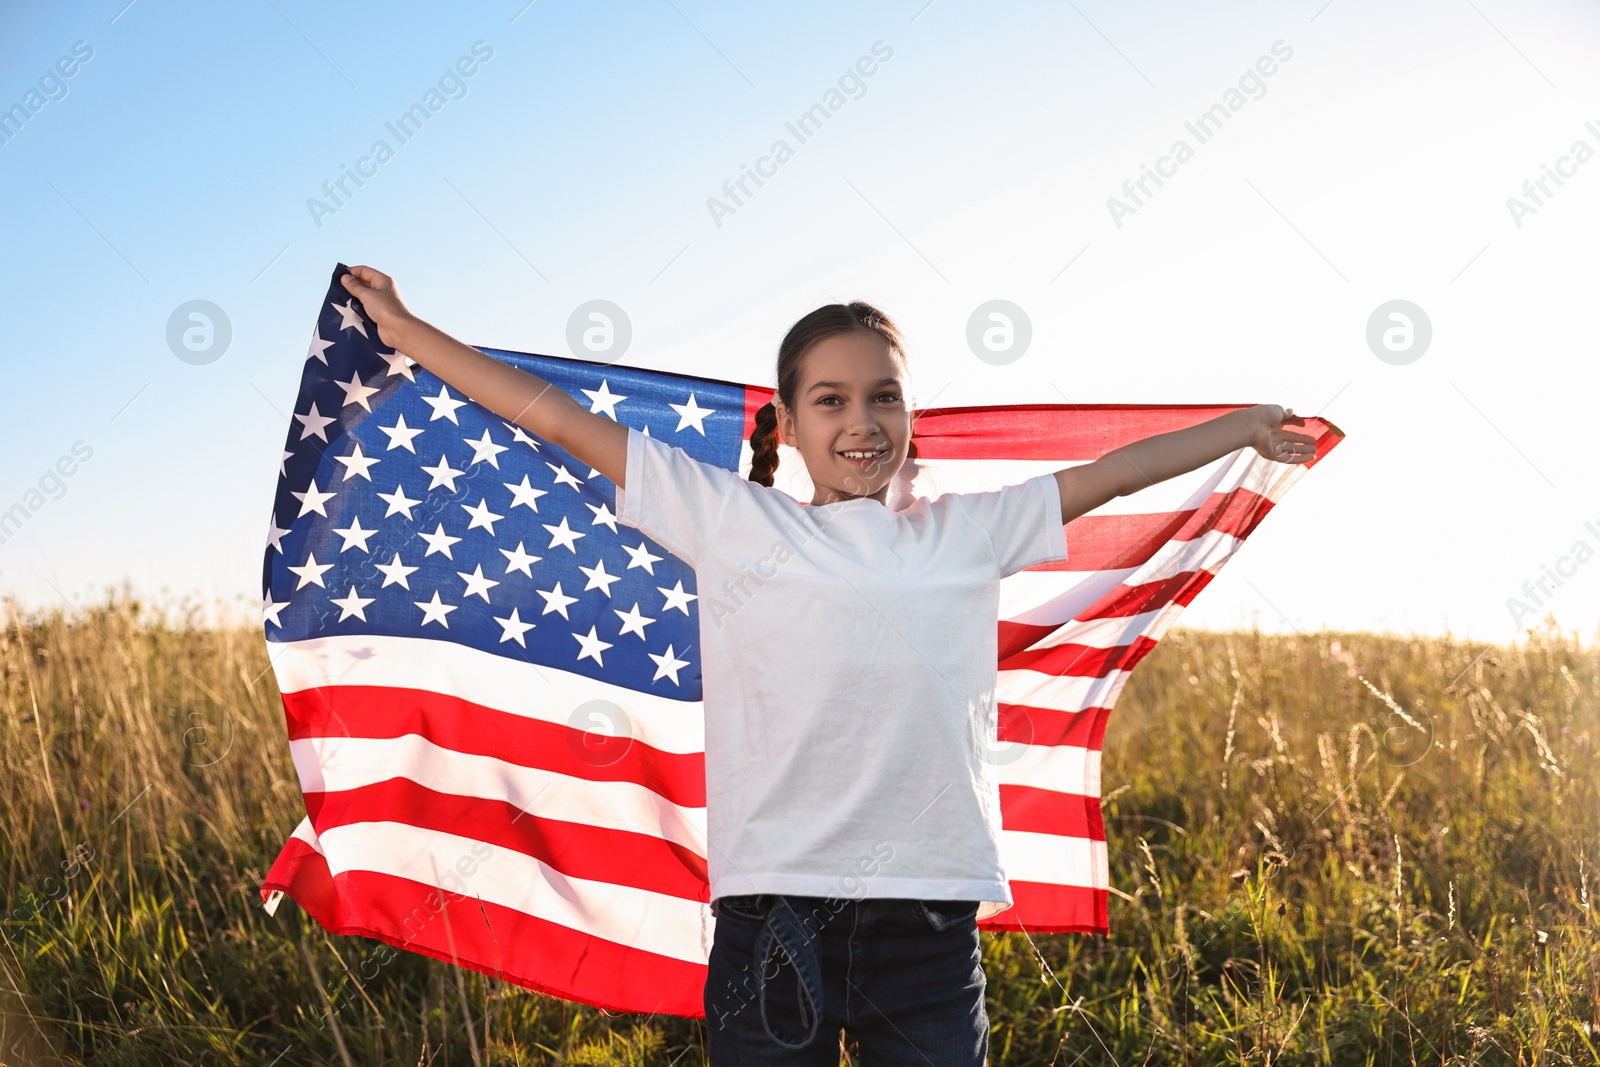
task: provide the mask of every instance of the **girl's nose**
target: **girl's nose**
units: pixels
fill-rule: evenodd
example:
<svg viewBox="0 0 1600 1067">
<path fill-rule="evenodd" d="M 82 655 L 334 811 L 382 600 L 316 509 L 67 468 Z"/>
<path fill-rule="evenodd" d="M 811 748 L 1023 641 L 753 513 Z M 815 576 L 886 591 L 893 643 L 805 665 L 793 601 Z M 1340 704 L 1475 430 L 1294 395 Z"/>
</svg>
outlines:
<svg viewBox="0 0 1600 1067">
<path fill-rule="evenodd" d="M 865 440 L 874 440 L 880 436 L 880 421 L 875 413 L 868 407 L 857 406 L 854 411 L 853 416 L 849 421 L 849 430 Z"/>
</svg>

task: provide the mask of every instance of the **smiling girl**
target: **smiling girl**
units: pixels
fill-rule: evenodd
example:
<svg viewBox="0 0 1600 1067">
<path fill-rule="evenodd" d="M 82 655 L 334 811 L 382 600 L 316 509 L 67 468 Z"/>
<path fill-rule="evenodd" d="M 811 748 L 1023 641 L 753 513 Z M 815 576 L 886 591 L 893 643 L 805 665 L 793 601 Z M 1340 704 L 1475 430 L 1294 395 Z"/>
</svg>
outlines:
<svg viewBox="0 0 1600 1067">
<path fill-rule="evenodd" d="M 863 1064 L 984 1064 L 989 1038 L 977 921 L 1013 904 L 999 849 L 999 792 L 994 763 L 984 758 L 996 735 L 997 611 L 1001 579 L 1033 565 L 1067 558 L 1065 524 L 1105 503 L 1247 447 L 1286 464 L 1314 458 L 1314 439 L 1283 428 L 1304 420 L 1273 404 L 1235 411 L 1195 426 L 1134 442 L 1098 459 L 988 491 L 889 502 L 890 485 L 914 451 L 906 347 L 890 318 L 865 302 L 822 306 L 794 323 L 778 349 L 776 395 L 757 415 L 748 478 L 586 409 L 561 389 L 457 341 L 410 313 L 387 275 L 360 265 L 341 279 L 377 324 L 381 338 L 484 407 L 570 452 L 616 484 L 616 515 L 694 566 L 701 589 L 745 582 L 737 608 L 700 621 L 710 895 L 716 921 L 704 995 L 712 1064 L 838 1064 L 843 1031 L 855 1036 Z M 814 488 L 808 503 L 772 487 L 780 442 L 798 450 Z"/>
</svg>

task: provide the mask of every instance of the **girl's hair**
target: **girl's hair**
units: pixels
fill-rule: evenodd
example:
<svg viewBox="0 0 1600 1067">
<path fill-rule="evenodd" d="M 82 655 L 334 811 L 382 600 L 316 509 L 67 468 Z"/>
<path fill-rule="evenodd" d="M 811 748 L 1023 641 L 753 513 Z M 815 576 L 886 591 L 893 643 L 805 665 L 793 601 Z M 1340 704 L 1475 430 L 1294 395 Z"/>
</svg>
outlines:
<svg viewBox="0 0 1600 1067">
<path fill-rule="evenodd" d="M 777 395 L 792 413 L 795 409 L 795 394 L 798 387 L 804 354 L 815 343 L 829 337 L 856 330 L 869 330 L 883 338 L 904 369 L 907 365 L 907 356 L 900 330 L 883 311 L 864 301 L 854 301 L 848 304 L 829 304 L 818 308 L 799 319 L 790 329 L 780 345 L 777 360 Z M 750 440 L 753 457 L 749 480 L 771 488 L 779 460 L 776 406 L 770 401 L 758 410 Z M 910 443 L 908 459 L 917 459 L 917 448 L 914 438 Z"/>
</svg>

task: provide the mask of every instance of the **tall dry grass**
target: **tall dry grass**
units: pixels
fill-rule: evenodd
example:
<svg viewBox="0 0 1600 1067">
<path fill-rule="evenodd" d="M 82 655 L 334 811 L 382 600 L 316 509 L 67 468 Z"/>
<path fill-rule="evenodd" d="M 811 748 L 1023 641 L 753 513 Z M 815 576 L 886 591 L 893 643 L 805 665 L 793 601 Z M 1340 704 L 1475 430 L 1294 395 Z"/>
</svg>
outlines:
<svg viewBox="0 0 1600 1067">
<path fill-rule="evenodd" d="M 1595 914 L 1599 841 L 1600 654 L 1550 630 L 1520 648 L 1339 633 L 1284 637 L 1175 631 L 1134 674 L 1107 735 L 1103 785 L 1113 884 L 1110 937 L 984 935 L 995 1064 L 1559 1064 L 1600 1062 L 1600 927 Z M 260 633 L 192 628 L 119 598 L 87 611 L 12 618 L 0 639 L 0 817 L 6 830 L 0 854 L 0 1056 L 6 1063 L 179 1064 L 703 1064 L 703 1023 L 662 1017 L 606 1015 L 358 938 L 330 938 L 289 902 L 268 918 L 255 888 L 303 809 Z"/>
</svg>

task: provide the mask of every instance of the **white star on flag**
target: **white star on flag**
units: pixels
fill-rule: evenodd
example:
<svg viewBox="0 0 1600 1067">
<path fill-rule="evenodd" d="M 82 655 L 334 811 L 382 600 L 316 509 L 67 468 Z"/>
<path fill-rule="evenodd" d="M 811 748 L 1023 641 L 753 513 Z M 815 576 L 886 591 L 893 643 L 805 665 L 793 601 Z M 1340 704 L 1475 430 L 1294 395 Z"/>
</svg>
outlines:
<svg viewBox="0 0 1600 1067">
<path fill-rule="evenodd" d="M 488 507 L 485 499 L 481 499 L 476 507 L 465 505 L 459 505 L 472 517 L 467 530 L 479 528 L 488 530 L 490 537 L 494 535 L 494 522 L 503 520 L 504 516 L 492 512 Z"/>
<path fill-rule="evenodd" d="M 439 462 L 433 467 L 423 466 L 419 468 L 431 476 L 429 491 L 442 485 L 446 486 L 449 492 L 454 493 L 455 489 L 454 479 L 464 473 L 464 471 L 450 468 L 447 456 L 441 455 Z"/>
<path fill-rule="evenodd" d="M 509 450 L 507 446 L 501 446 L 493 442 L 486 428 L 480 440 L 463 439 L 465 443 L 475 451 L 470 463 L 487 462 L 494 468 L 499 469 L 498 454 Z"/>
<path fill-rule="evenodd" d="M 403 486 L 398 486 L 393 494 L 377 494 L 378 498 L 389 505 L 384 517 L 387 518 L 402 512 L 408 520 L 412 519 L 411 509 L 422 501 L 406 497 Z"/>
<path fill-rule="evenodd" d="M 487 603 L 491 602 L 487 591 L 501 583 L 483 575 L 481 565 L 478 565 L 471 574 L 463 572 L 457 572 L 459 577 L 467 584 L 462 597 L 477 595 Z"/>
<path fill-rule="evenodd" d="M 655 574 L 653 564 L 661 561 L 664 557 L 652 554 L 641 540 L 640 545 L 634 546 L 623 544 L 623 548 L 629 555 L 630 559 L 627 568 L 643 567 L 651 576 Z"/>
<path fill-rule="evenodd" d="M 335 528 L 334 532 L 342 537 L 344 543 L 341 549 L 341 553 L 352 548 L 358 548 L 364 551 L 370 551 L 366 541 L 379 531 L 362 529 L 360 522 L 359 515 L 353 517 L 350 526 L 343 528 Z"/>
<path fill-rule="evenodd" d="M 568 525 L 567 517 L 563 517 L 560 525 L 540 524 L 553 536 L 549 548 L 561 546 L 576 554 L 575 540 L 585 537 L 584 533 L 571 530 Z"/>
<path fill-rule="evenodd" d="M 302 423 L 303 428 L 300 439 L 303 440 L 313 435 L 317 436 L 327 443 L 329 440 L 326 434 L 326 427 L 338 420 L 333 417 L 320 416 L 317 405 L 314 401 L 310 406 L 308 413 L 304 415 L 297 413 L 293 417 Z"/>
<path fill-rule="evenodd" d="M 441 602 L 438 591 L 434 591 L 430 602 L 412 602 L 425 613 L 421 625 L 436 622 L 447 629 L 449 625 L 447 619 L 448 614 L 456 609 L 456 605 L 448 605 Z"/>
<path fill-rule="evenodd" d="M 329 602 L 342 608 L 339 622 L 353 616 L 365 622 L 366 618 L 364 608 L 374 602 L 374 598 L 363 598 L 358 595 L 355 587 L 351 584 L 348 596 L 344 598 L 331 598 Z"/>
<path fill-rule="evenodd" d="M 615 405 L 628 397 L 610 393 L 607 379 L 602 379 L 600 390 L 581 390 L 592 399 L 591 411 L 595 413 L 604 414 L 616 421 L 617 415 L 615 409 Z"/>
<path fill-rule="evenodd" d="M 381 461 L 377 457 L 364 457 L 359 441 L 354 446 L 352 454 L 348 456 L 335 456 L 334 458 L 346 467 L 342 481 L 349 481 L 352 477 L 359 476 L 370 482 L 372 480 L 369 472 L 370 467 Z"/>
<path fill-rule="evenodd" d="M 314 327 L 313 335 L 307 355 L 308 360 L 314 358 L 327 365 L 327 359 L 324 353 L 334 342 L 321 340 L 319 329 Z"/>
<path fill-rule="evenodd" d="M 424 432 L 423 428 L 411 428 L 407 426 L 403 414 L 399 414 L 395 424 L 389 427 L 379 426 L 380 430 L 388 436 L 389 440 L 387 450 L 403 448 L 415 455 L 415 450 L 413 443 L 414 438 Z"/>
<path fill-rule="evenodd" d="M 411 368 L 413 364 L 409 357 L 397 351 L 387 353 L 381 352 L 377 353 L 380 358 L 384 360 L 388 367 L 387 376 L 401 376 L 410 381 L 415 381 L 415 377 Z"/>
<path fill-rule="evenodd" d="M 677 675 L 678 670 L 689 665 L 687 661 L 679 660 L 675 658 L 673 646 L 669 644 L 664 654 L 660 655 L 648 653 L 649 657 L 657 663 L 658 669 L 652 680 L 658 680 L 662 677 L 670 675 L 671 679 L 675 684 L 680 684 Z"/>
<path fill-rule="evenodd" d="M 355 302 L 353 298 L 344 305 L 334 304 L 341 316 L 341 330 L 348 329 L 356 329 L 364 338 L 368 335 L 361 314 L 354 307 Z"/>
<path fill-rule="evenodd" d="M 280 553 L 283 551 L 281 542 L 282 536 L 290 532 L 288 529 L 277 528 L 274 515 L 269 520 L 268 542 L 271 547 Z"/>
<path fill-rule="evenodd" d="M 297 499 L 301 501 L 302 506 L 298 516 L 303 516 L 309 513 L 315 513 L 327 517 L 323 505 L 338 494 L 331 492 L 322 492 L 318 489 L 314 478 L 306 491 L 290 493 Z"/>
<path fill-rule="evenodd" d="M 442 553 L 448 558 L 453 558 L 451 546 L 459 542 L 461 538 L 454 537 L 446 533 L 441 523 L 437 523 L 435 533 L 418 532 L 418 536 L 427 541 L 429 546 L 425 554 L 425 558 L 436 553 Z"/>
<path fill-rule="evenodd" d="M 358 374 L 352 370 L 350 382 L 334 382 L 343 391 L 345 397 L 343 406 L 358 405 L 370 413 L 371 408 L 368 402 L 369 397 L 381 391 L 379 388 L 367 386 L 361 382 Z"/>
<path fill-rule="evenodd" d="M 291 566 L 286 569 L 299 576 L 300 580 L 296 587 L 297 590 L 309 584 L 325 588 L 322 575 L 325 571 L 332 568 L 332 564 L 318 564 L 313 553 L 308 553 L 307 562 L 299 567 Z"/>
<path fill-rule="evenodd" d="M 639 605 L 636 601 L 632 607 L 627 613 L 617 609 L 612 609 L 623 623 L 618 635 L 633 632 L 643 641 L 647 638 L 643 627 L 652 624 L 657 620 L 643 616 L 639 609 Z"/>
<path fill-rule="evenodd" d="M 695 394 L 691 390 L 687 404 L 670 404 L 669 406 L 679 413 L 680 420 L 674 431 L 680 431 L 691 425 L 703 436 L 705 436 L 704 419 L 715 411 L 712 409 L 699 407 L 696 401 Z"/>
<path fill-rule="evenodd" d="M 408 576 L 418 570 L 418 567 L 404 565 L 399 552 L 396 552 L 390 564 L 376 564 L 375 568 L 386 576 L 381 588 L 386 588 L 392 584 L 397 584 L 409 591 Z"/>
<path fill-rule="evenodd" d="M 537 514 L 538 510 L 537 499 L 546 494 L 545 490 L 534 488 L 530 484 L 528 475 L 524 474 L 520 484 L 501 483 L 514 494 L 511 507 L 525 506 Z"/>
<path fill-rule="evenodd" d="M 456 413 L 457 409 L 466 406 L 466 402 L 454 400 L 450 395 L 447 387 L 441 384 L 439 394 L 431 397 L 424 394 L 420 398 L 432 408 L 431 422 L 444 417 L 455 424 L 460 425 Z"/>
<path fill-rule="evenodd" d="M 269 593 L 263 599 L 263 620 L 281 628 L 282 624 L 278 614 L 288 605 L 288 601 L 280 602 L 275 602 Z"/>
<path fill-rule="evenodd" d="M 585 591 L 599 587 L 608 598 L 611 594 L 610 589 L 611 584 L 622 579 L 618 576 L 612 576 L 606 572 L 603 558 L 592 568 L 580 565 L 579 569 L 587 576 L 589 580 L 585 587 Z"/>
<path fill-rule="evenodd" d="M 698 599 L 697 594 L 687 593 L 683 588 L 680 579 L 671 590 L 665 588 L 657 587 L 666 599 L 663 610 L 676 608 L 685 614 L 689 615 L 688 606 L 689 602 Z"/>
<path fill-rule="evenodd" d="M 524 444 L 530 447 L 536 452 L 540 450 L 538 442 L 527 434 L 521 426 L 501 420 L 503 425 L 512 432 L 514 443 Z"/>
<path fill-rule="evenodd" d="M 603 667 L 602 653 L 604 649 L 613 647 L 612 643 L 606 642 L 598 638 L 595 628 L 592 624 L 587 635 L 575 633 L 572 635 L 580 642 L 582 649 L 578 655 L 577 659 L 592 658 Z"/>
<path fill-rule="evenodd" d="M 517 608 L 513 607 L 509 617 L 494 617 L 495 621 L 501 625 L 503 632 L 500 638 L 500 644 L 513 639 L 521 646 L 526 648 L 526 643 L 523 635 L 529 630 L 534 628 L 536 624 L 529 622 L 522 622 L 519 617 Z"/>
<path fill-rule="evenodd" d="M 503 549 L 498 550 L 508 559 L 505 573 L 509 574 L 515 569 L 530 578 L 533 577 L 529 568 L 530 564 L 537 561 L 543 557 L 527 554 L 524 550 L 523 542 L 519 541 L 514 551 Z"/>
<path fill-rule="evenodd" d="M 566 610 L 567 606 L 577 602 L 579 598 L 566 596 L 561 589 L 561 583 L 557 581 L 552 591 L 536 590 L 539 595 L 545 598 L 546 604 L 541 614 L 547 614 L 553 611 L 560 613 L 564 619 L 569 618 Z"/>
<path fill-rule="evenodd" d="M 584 488 L 583 483 L 564 466 L 547 462 L 547 466 L 551 469 L 555 476 L 555 484 L 569 484 L 573 489 L 581 494 Z"/>
</svg>

